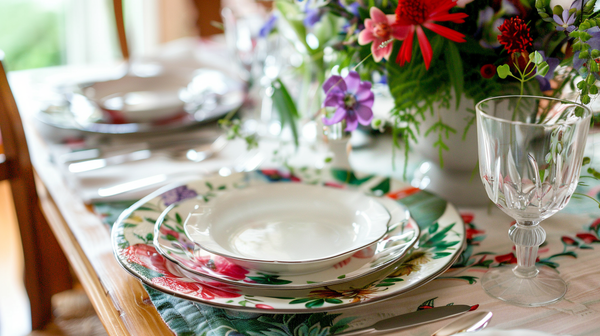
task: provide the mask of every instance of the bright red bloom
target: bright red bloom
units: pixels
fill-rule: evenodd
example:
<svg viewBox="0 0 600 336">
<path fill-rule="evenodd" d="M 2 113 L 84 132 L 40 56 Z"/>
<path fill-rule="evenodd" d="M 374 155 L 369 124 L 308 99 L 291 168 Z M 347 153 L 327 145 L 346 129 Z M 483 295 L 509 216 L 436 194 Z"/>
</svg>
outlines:
<svg viewBox="0 0 600 336">
<path fill-rule="evenodd" d="M 561 240 L 565 245 L 570 246 L 576 246 L 580 244 L 574 239 L 570 237 L 566 236 L 562 236 L 561 239 Z"/>
<path fill-rule="evenodd" d="M 471 240 L 477 235 L 485 233 L 485 231 L 481 230 L 474 229 L 468 228 L 466 231 L 466 236 L 467 240 Z"/>
<path fill-rule="evenodd" d="M 508 254 L 495 256 L 494 259 L 496 262 L 501 263 L 515 264 L 517 263 L 517 259 L 513 252 L 509 253 Z"/>
<path fill-rule="evenodd" d="M 495 66 L 492 64 L 486 64 L 481 67 L 480 72 L 483 78 L 489 79 L 495 76 L 496 72 L 496 66 Z"/>
<path fill-rule="evenodd" d="M 600 242 L 600 241 L 595 235 L 587 233 L 579 233 L 575 235 L 577 236 L 576 237 L 582 240 L 587 244 L 598 242 Z"/>
<path fill-rule="evenodd" d="M 531 48 L 533 40 L 530 35 L 530 31 L 525 22 L 520 17 L 512 17 L 504 21 L 504 22 L 498 29 L 500 30 L 501 34 L 497 37 L 499 41 L 510 54 L 517 52 L 523 53 L 527 51 L 527 48 Z"/>
<path fill-rule="evenodd" d="M 465 224 L 468 224 L 472 222 L 474 218 L 474 214 L 472 213 L 460 213 L 460 215 Z"/>
<path fill-rule="evenodd" d="M 395 61 L 401 66 L 405 63 L 411 61 L 414 33 L 416 32 L 426 68 L 429 69 L 430 64 L 433 54 L 431 46 L 422 27 L 426 27 L 432 31 L 455 42 L 464 42 L 465 35 L 449 28 L 434 23 L 434 21 L 440 22 L 449 21 L 456 23 L 463 23 L 465 18 L 469 15 L 465 13 L 456 13 L 450 14 L 448 11 L 456 5 L 456 1 L 450 0 L 399 0 L 396 10 L 396 21 L 392 26 L 407 30 L 407 36 L 403 43 Z"/>
</svg>

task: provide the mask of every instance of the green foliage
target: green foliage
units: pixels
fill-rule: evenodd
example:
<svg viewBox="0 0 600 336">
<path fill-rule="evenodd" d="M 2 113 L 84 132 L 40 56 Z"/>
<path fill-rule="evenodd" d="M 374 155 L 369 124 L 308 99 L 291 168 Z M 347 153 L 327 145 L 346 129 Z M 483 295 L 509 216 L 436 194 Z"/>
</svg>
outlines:
<svg viewBox="0 0 600 336">
<path fill-rule="evenodd" d="M 275 275 L 262 273 L 258 272 L 260 273 L 256 273 L 260 276 L 248 276 L 249 279 L 257 283 L 264 284 L 282 285 L 291 283 L 292 281 L 287 280 L 279 279 L 279 275 Z"/>
<path fill-rule="evenodd" d="M 273 90 L 273 95 L 272 97 L 274 106 L 280 117 L 282 129 L 285 125 L 289 125 L 293 135 L 294 142 L 297 147 L 299 145 L 297 123 L 297 119 L 299 118 L 299 114 L 295 104 L 283 82 L 278 77 L 274 82 L 272 86 Z"/>
<path fill-rule="evenodd" d="M 31 1 L 0 1 L 0 49 L 6 53 L 6 63 L 9 71 L 58 65 L 63 64 L 63 44 L 61 40 L 61 24 L 62 16 L 60 12 L 45 8 Z"/>
</svg>

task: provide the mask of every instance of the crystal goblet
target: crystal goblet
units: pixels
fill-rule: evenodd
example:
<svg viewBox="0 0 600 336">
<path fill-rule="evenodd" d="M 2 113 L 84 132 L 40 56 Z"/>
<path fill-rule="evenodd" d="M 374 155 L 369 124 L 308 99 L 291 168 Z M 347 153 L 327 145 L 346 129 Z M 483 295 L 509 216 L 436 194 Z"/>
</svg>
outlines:
<svg viewBox="0 0 600 336">
<path fill-rule="evenodd" d="M 485 99 L 476 105 L 479 164 L 480 175 L 488 196 L 500 209 L 517 221 L 509 230 L 509 237 L 516 246 L 517 266 L 509 265 L 491 269 L 480 279 L 484 290 L 493 297 L 519 306 L 542 306 L 558 301 L 566 294 L 567 286 L 555 270 L 536 267 L 537 249 L 545 241 L 546 233 L 539 223 L 557 212 L 566 206 L 578 183 L 586 140 L 590 124 L 591 112 L 587 107 L 574 102 L 546 97 L 526 96 L 504 96 Z"/>
</svg>

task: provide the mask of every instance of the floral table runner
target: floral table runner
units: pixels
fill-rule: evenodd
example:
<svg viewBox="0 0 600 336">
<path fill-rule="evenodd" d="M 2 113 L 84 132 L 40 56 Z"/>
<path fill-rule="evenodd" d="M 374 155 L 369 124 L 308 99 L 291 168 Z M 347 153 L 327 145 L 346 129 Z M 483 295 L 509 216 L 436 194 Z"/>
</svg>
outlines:
<svg viewBox="0 0 600 336">
<path fill-rule="evenodd" d="M 570 287 L 564 300 L 551 306 L 536 308 L 524 308 L 512 306 L 487 296 L 477 282 L 487 269 L 517 262 L 507 231 L 513 220 L 494 207 L 473 209 L 461 209 L 461 215 L 466 226 L 466 248 L 451 268 L 435 280 L 415 290 L 389 300 L 355 308 L 325 313 L 301 314 L 261 314 L 219 309 L 174 297 L 146 286 L 146 290 L 161 316 L 176 335 L 206 335 L 210 336 L 259 335 L 329 335 L 353 330 L 391 316 L 442 305 L 469 304 L 474 309 L 492 310 L 495 315 L 490 326 L 502 329 L 530 329 L 544 331 L 557 335 L 600 335 L 600 262 L 599 232 L 600 228 L 600 212 L 595 203 L 584 198 L 574 198 L 566 209 L 542 223 L 548 234 L 547 240 L 539 249 L 538 267 L 549 267 L 559 271 Z M 406 205 L 424 232 L 435 233 L 436 221 L 445 209 L 447 202 L 429 193 L 411 187 L 400 190 L 390 190 L 389 184 L 381 183 L 380 191 Z M 414 251 L 402 269 L 393 276 L 400 279 L 435 256 L 434 249 Z M 109 226 L 123 210 L 130 206 L 133 202 L 95 204 L 96 211 Z M 316 301 L 351 296 L 356 300 L 366 299 L 375 288 L 367 288 L 345 293 L 320 293 L 312 299 Z M 402 335 L 429 335 L 448 321 L 440 321 L 429 325 L 403 330 Z M 596 199 L 600 193 L 600 183 L 584 188 L 580 191 Z M 365 182 L 355 178 L 339 178 L 339 185 Z M 274 173 L 277 178 L 295 179 L 293 175 Z"/>
</svg>

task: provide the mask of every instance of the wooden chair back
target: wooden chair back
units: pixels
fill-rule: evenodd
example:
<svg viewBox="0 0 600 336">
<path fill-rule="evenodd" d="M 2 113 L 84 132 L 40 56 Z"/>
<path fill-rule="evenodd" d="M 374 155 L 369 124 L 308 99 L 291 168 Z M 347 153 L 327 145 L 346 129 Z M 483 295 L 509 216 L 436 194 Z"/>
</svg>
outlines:
<svg viewBox="0 0 600 336">
<path fill-rule="evenodd" d="M 222 19 L 220 14 L 221 8 L 221 0 L 191 0 L 196 9 L 196 26 L 201 36 L 205 37 L 221 33 L 223 31 L 212 23 L 217 22 L 222 23 Z M 124 19 L 123 4 L 123 0 L 113 0 L 113 6 L 120 49 L 124 60 L 128 60 L 130 57 Z"/>
<path fill-rule="evenodd" d="M 113 0 L 113 6 L 118 37 L 121 51 L 123 57 L 126 61 L 130 58 L 127 40 L 124 20 L 123 5 L 122 0 Z"/>
<path fill-rule="evenodd" d="M 24 255 L 25 287 L 30 301 L 32 317 L 32 329 L 37 330 L 41 329 L 51 320 L 51 295 L 72 288 L 72 280 L 67 261 L 54 236 L 42 212 L 35 184 L 34 173 L 20 115 L 9 85 L 3 62 L 4 54 L 0 50 L 0 131 L 4 153 L 4 159 L 0 164 L 0 180 L 8 180 L 10 184 L 20 232 Z"/>
</svg>

